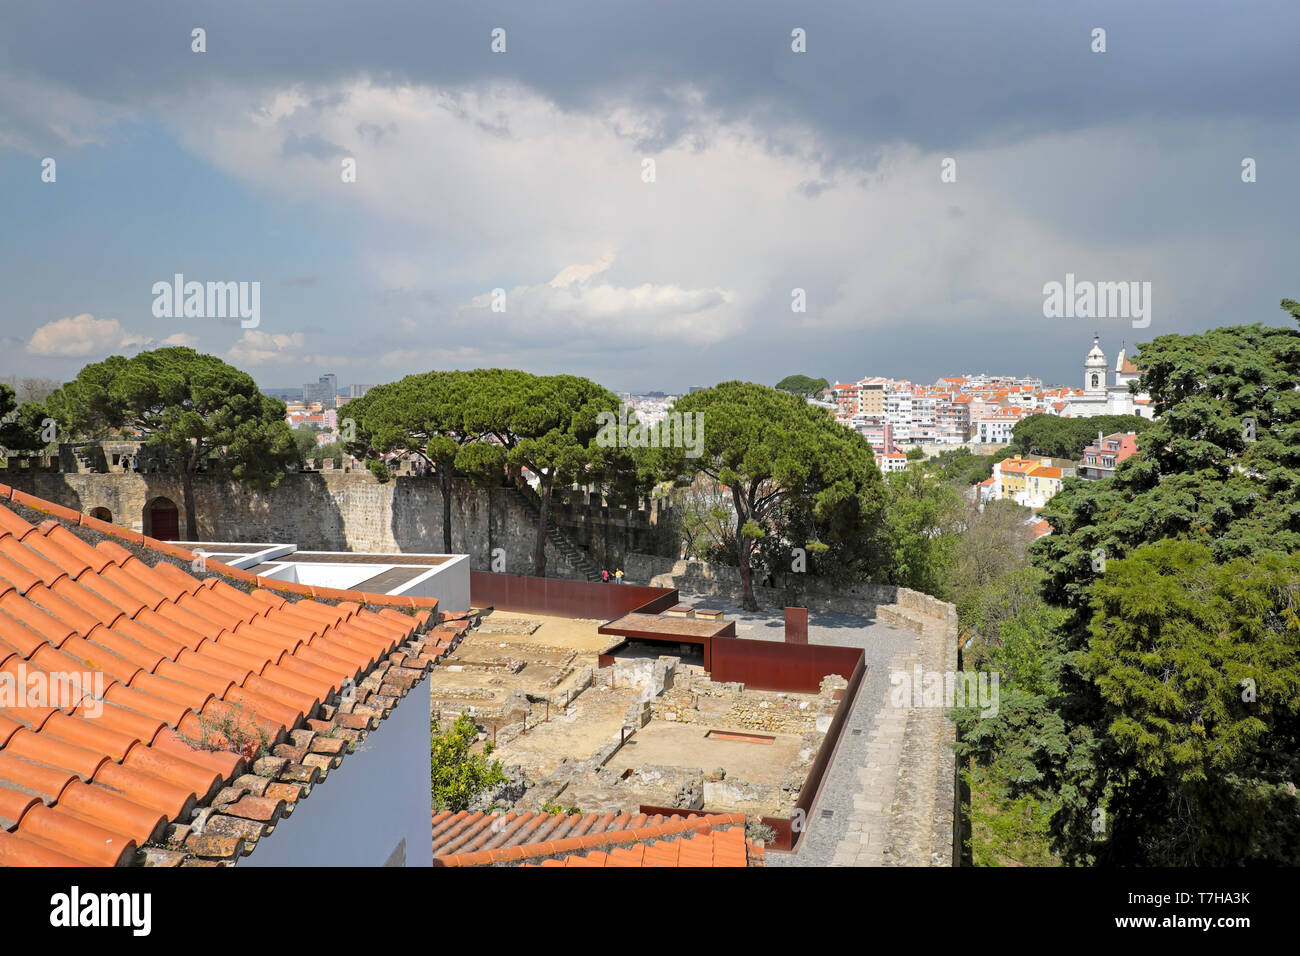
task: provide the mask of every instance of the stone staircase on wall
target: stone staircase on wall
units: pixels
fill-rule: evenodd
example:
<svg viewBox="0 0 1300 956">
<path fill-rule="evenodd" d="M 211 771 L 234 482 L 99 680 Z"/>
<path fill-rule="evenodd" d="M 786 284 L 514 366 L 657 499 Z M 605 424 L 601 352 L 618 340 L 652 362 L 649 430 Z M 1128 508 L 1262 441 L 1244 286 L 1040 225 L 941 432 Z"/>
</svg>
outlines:
<svg viewBox="0 0 1300 956">
<path fill-rule="evenodd" d="M 578 574 L 590 582 L 600 581 L 600 570 L 590 559 L 585 551 L 571 541 L 557 526 L 554 520 L 547 521 L 546 536 L 551 545 Z M 521 505 L 525 512 L 535 524 L 540 521 L 540 498 L 536 492 L 525 483 L 506 485 L 506 491 Z"/>
</svg>

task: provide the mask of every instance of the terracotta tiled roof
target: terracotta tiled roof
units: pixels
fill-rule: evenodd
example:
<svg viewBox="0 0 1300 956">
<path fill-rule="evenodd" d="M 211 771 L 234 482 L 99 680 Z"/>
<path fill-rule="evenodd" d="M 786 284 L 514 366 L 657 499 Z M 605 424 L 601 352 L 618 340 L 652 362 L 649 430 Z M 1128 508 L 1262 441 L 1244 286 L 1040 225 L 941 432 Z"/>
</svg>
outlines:
<svg viewBox="0 0 1300 956">
<path fill-rule="evenodd" d="M 700 828 L 694 835 L 675 839 L 661 839 L 650 842 L 638 842 L 580 855 L 572 855 L 543 861 L 539 864 L 528 863 L 524 866 L 564 867 L 748 867 L 752 861 L 761 866 L 763 850 L 745 839 L 743 823 L 725 827 L 713 826 Z"/>
<path fill-rule="evenodd" d="M 715 865 L 746 866 L 745 816 L 741 814 L 694 815 L 674 817 L 621 814 L 556 815 L 527 813 L 517 814 L 442 813 L 433 815 L 435 866 L 465 866 L 518 863 L 547 860 L 542 865 L 566 865 L 563 860 L 549 859 L 580 852 L 596 851 L 613 856 L 621 847 L 641 855 L 653 848 L 653 859 L 667 858 L 664 845 L 671 842 L 692 842 L 696 833 L 713 845 L 709 835 L 735 833 L 716 856 L 717 862 L 687 862 L 705 859 L 704 844 L 694 845 L 687 851 L 673 851 L 674 863 L 647 863 L 643 865 Z M 739 839 L 738 852 L 732 841 Z M 711 849 L 708 858 L 715 859 Z"/>
<path fill-rule="evenodd" d="M 397 608 L 434 611 L 438 602 L 432 598 L 382 594 L 299 584 L 262 576 L 207 558 L 205 567 L 208 572 L 281 593 L 324 600 L 362 600 L 366 603 Z M 147 537 L 136 531 L 120 527 L 60 505 L 40 499 L 5 485 L 0 485 L 0 501 L 11 499 L 15 503 L 58 519 L 72 526 L 79 526 L 115 539 L 137 545 L 143 545 L 153 551 L 188 562 L 199 556 L 195 552 L 171 543 Z"/>
<path fill-rule="evenodd" d="M 435 858 L 551 841 L 658 825 L 673 818 L 660 815 L 616 813 L 576 815 L 525 812 L 501 814 L 462 811 L 457 813 L 437 812 L 433 813 L 433 851 Z"/>
<path fill-rule="evenodd" d="M 1020 472 L 1027 473 L 1036 469 L 1042 467 L 1041 462 L 1035 459 L 1024 459 L 1019 457 L 1005 459 L 998 464 L 1003 473 L 1009 473 Z"/>
<path fill-rule="evenodd" d="M 360 736 L 372 728 L 425 673 L 455 632 L 417 633 L 431 613 L 369 609 L 377 595 L 336 592 L 357 599 L 332 606 L 315 600 L 290 601 L 261 587 L 235 588 L 217 575 L 199 579 L 161 556 L 193 558 L 187 550 L 112 528 L 133 550 L 51 521 L 35 527 L 9 507 L 0 504 L 0 675 L 8 675 L 0 686 L 0 865 L 120 865 L 144 862 L 137 850 L 152 842 L 147 861 L 169 865 L 231 859 L 250 849 L 267 828 L 294 806 Z M 0 497 L 100 533 L 114 527 L 0 485 Z M 201 834 L 188 828 L 196 805 L 214 807 Z M 31 676 L 53 696 L 43 700 L 31 696 Z M 345 701 L 338 696 L 346 680 L 357 684 Z M 170 849 L 161 844 L 168 835 L 180 838 Z"/>
</svg>

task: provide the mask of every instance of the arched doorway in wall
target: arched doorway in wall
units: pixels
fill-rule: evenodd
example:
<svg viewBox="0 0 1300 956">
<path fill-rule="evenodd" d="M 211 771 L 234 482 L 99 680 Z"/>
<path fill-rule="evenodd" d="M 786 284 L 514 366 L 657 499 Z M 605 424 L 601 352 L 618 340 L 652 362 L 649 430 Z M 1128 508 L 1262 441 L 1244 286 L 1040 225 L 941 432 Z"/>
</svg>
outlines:
<svg viewBox="0 0 1300 956">
<path fill-rule="evenodd" d="M 162 541 L 180 540 L 179 513 L 177 506 L 170 498 L 158 497 L 147 502 L 143 512 L 143 534 Z"/>
<path fill-rule="evenodd" d="M 90 517 L 110 523 L 112 523 L 113 519 L 111 511 L 105 507 L 97 507 L 90 511 Z"/>
</svg>

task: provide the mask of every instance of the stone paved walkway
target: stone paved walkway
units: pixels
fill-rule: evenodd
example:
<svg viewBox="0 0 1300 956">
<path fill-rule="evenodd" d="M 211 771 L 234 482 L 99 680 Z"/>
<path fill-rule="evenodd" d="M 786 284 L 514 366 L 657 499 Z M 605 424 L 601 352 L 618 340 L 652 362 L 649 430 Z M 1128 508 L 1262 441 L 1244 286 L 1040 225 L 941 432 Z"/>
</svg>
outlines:
<svg viewBox="0 0 1300 956">
<path fill-rule="evenodd" d="M 897 707 L 890 704 L 890 674 L 901 670 L 910 676 L 916 663 L 925 671 L 943 671 L 952 665 L 943 662 L 943 636 L 938 626 L 922 635 L 861 617 L 844 614 L 810 614 L 809 640 L 813 643 L 863 647 L 868 668 L 796 853 L 768 853 L 767 866 L 808 866 L 951 865 L 950 852 L 933 834 L 944 830 L 943 815 L 952 811 L 942 792 L 936 794 L 936 779 L 951 779 L 951 725 L 941 708 Z M 748 612 L 727 606 L 727 616 L 736 620 L 738 638 L 781 640 L 784 631 L 781 611 Z M 682 602 L 720 606 L 718 597 L 703 598 L 683 592 Z"/>
</svg>

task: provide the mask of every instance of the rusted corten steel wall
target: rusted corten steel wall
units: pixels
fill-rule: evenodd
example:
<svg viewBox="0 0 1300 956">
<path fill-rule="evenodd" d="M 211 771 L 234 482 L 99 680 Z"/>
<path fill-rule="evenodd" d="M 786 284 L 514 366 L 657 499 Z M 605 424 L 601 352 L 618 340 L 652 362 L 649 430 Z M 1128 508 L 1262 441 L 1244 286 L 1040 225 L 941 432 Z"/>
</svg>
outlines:
<svg viewBox="0 0 1300 956">
<path fill-rule="evenodd" d="M 633 640 L 651 642 L 658 642 L 674 647 L 684 644 L 698 645 L 702 648 L 703 664 L 706 671 L 712 671 L 712 649 L 716 640 L 723 639 L 735 639 L 735 622 L 726 622 L 725 628 L 715 635 L 692 635 L 666 631 L 661 632 L 648 629 L 617 626 L 617 619 L 599 627 L 598 634 L 620 636 Z M 626 641 L 600 656 L 598 666 L 603 667 L 613 663 L 614 654 L 626 646 Z M 651 613 L 640 607 L 636 613 Z"/>
<path fill-rule="evenodd" d="M 784 639 L 787 643 L 796 644 L 808 644 L 808 609 L 803 607 L 785 607 Z"/>
<path fill-rule="evenodd" d="M 642 605 L 632 609 L 629 613 L 660 614 L 679 602 L 678 589 L 655 588 L 643 586 L 635 586 L 638 591 L 646 592 L 651 591 L 658 592 L 658 595 Z"/>
<path fill-rule="evenodd" d="M 491 606 L 504 611 L 544 614 L 563 617 L 610 620 L 632 612 L 648 604 L 671 606 L 679 601 L 677 590 L 642 586 L 598 583 L 472 571 L 470 575 L 471 603 L 475 608 Z"/>
<path fill-rule="evenodd" d="M 849 679 L 863 654 L 860 649 L 733 638 L 719 638 L 712 642 L 712 680 L 720 682 L 740 682 L 753 689 L 808 693 L 817 693 L 825 676 L 833 673 Z"/>
</svg>

